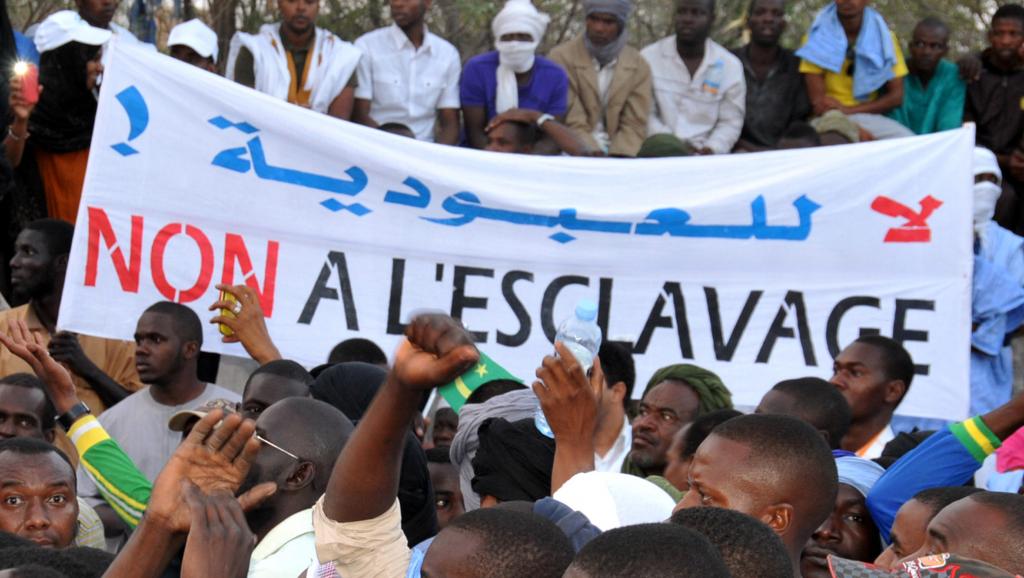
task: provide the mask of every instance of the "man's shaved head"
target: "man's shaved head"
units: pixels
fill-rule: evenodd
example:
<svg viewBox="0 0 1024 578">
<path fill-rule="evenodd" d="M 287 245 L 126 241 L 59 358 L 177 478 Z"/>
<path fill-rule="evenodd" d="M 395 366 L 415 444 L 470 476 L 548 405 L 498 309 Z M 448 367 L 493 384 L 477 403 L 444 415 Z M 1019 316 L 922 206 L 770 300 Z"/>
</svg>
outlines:
<svg viewBox="0 0 1024 578">
<path fill-rule="evenodd" d="M 792 417 L 773 415 L 747 415 L 732 419 L 718 426 L 700 447 L 694 457 L 690 470 L 690 491 L 677 508 L 715 506 L 740 511 L 764 522 L 781 537 L 794 564 L 798 564 L 801 552 L 807 540 L 822 522 L 831 514 L 838 490 L 837 470 L 831 451 L 818 431 L 806 423 Z"/>
</svg>

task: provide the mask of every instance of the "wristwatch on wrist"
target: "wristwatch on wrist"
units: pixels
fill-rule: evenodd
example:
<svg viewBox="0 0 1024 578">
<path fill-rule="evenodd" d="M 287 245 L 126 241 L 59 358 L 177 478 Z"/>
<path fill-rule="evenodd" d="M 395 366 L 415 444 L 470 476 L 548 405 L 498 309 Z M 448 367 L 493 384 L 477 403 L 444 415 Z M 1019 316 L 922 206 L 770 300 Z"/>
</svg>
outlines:
<svg viewBox="0 0 1024 578">
<path fill-rule="evenodd" d="M 541 129 L 545 123 L 551 120 L 554 120 L 554 116 L 548 113 L 544 113 L 539 116 L 536 122 L 536 126 Z"/>
<path fill-rule="evenodd" d="M 67 431 L 69 431 L 74 423 L 83 416 L 91 413 L 91 411 L 87 405 L 83 402 L 79 402 L 73 406 L 68 411 L 57 418 L 58 423 Z"/>
</svg>

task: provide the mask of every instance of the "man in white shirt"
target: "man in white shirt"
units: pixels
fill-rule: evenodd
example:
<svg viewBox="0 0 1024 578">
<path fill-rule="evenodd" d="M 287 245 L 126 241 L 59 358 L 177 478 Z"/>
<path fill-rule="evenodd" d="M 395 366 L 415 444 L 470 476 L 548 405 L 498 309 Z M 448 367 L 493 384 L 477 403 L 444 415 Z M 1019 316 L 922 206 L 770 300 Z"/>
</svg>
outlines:
<svg viewBox="0 0 1024 578">
<path fill-rule="evenodd" d="M 364 53 L 358 68 L 358 78 L 353 115 L 353 121 L 375 128 L 386 123 L 400 123 L 410 128 L 417 139 L 451 145 L 457 144 L 459 133 L 459 85 L 461 62 L 457 49 L 447 41 L 429 32 L 423 19 L 433 0 L 390 0 L 390 11 L 394 23 L 390 26 L 369 32 L 356 40 L 355 45 Z"/>
<path fill-rule="evenodd" d="M 600 401 L 597 427 L 594 435 L 595 455 L 595 471 L 619 473 L 622 469 L 623 463 L 632 446 L 632 427 L 626 415 L 626 404 L 630 402 L 635 381 L 635 367 L 631 352 L 628 346 L 622 342 L 604 341 L 601 346 L 598 354 L 605 377 L 605 384 Z"/>
<path fill-rule="evenodd" d="M 737 57 L 708 37 L 715 18 L 715 0 L 678 0 L 675 18 L 676 34 L 646 47 L 641 53 L 651 67 L 653 79 L 655 106 L 650 117 L 648 135 L 670 133 L 692 145 L 699 154 L 725 154 L 730 152 L 741 134 L 745 116 L 746 90 L 743 66 Z"/>
<path fill-rule="evenodd" d="M 842 442 L 842 449 L 854 452 L 859 456 L 868 459 L 879 458 L 886 444 L 895 437 L 890 424 L 894 413 L 909 389 L 915 370 L 911 355 L 897 342 L 884 336 L 863 336 L 845 348 L 834 360 L 834 376 L 830 380 L 845 397 L 850 406 L 852 420 L 847 433 Z"/>
<path fill-rule="evenodd" d="M 154 481 L 181 441 L 181 435 L 167 427 L 170 418 L 180 411 L 200 405 L 209 400 L 221 398 L 234 402 L 241 401 L 236 393 L 214 385 L 202 383 L 197 376 L 197 364 L 202 341 L 202 325 L 197 315 L 186 306 L 169 302 L 158 302 L 146 310 L 139 319 L 135 333 L 136 351 L 136 368 L 140 378 L 147 387 L 131 395 L 105 411 L 98 419 L 105 430 L 116 440 L 146 478 Z M 95 508 L 107 528 L 122 528 L 123 523 L 103 500 L 98 490 L 83 470 L 78 475 L 78 494 Z"/>
</svg>

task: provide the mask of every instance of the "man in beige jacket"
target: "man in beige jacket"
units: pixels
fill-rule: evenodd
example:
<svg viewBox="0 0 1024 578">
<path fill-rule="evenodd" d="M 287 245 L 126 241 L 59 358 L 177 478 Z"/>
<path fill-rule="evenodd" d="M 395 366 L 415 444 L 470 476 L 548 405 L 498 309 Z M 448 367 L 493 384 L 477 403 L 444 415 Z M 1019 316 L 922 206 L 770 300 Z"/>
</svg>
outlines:
<svg viewBox="0 0 1024 578">
<path fill-rule="evenodd" d="M 652 105 L 652 84 L 650 67 L 637 50 L 627 45 L 626 25 L 632 8 L 632 0 L 585 0 L 586 30 L 584 34 L 553 49 L 549 57 L 566 69 L 570 84 L 568 108 L 565 124 L 576 131 L 593 148 L 612 156 L 635 157 L 647 135 L 647 124 Z"/>
</svg>

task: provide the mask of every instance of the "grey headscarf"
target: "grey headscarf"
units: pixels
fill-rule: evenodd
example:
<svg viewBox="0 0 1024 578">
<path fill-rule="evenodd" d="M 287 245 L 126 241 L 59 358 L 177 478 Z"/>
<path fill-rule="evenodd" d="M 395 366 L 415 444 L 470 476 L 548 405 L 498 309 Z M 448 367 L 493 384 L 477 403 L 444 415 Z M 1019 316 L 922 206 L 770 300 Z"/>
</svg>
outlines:
<svg viewBox="0 0 1024 578">
<path fill-rule="evenodd" d="M 621 32 L 615 40 L 603 46 L 594 46 L 588 36 L 584 33 L 584 42 L 588 51 L 599 63 L 603 67 L 617 58 L 626 44 L 628 39 L 626 24 L 633 8 L 632 0 L 584 0 L 584 10 L 586 16 L 596 13 L 612 14 L 618 19 L 621 26 Z"/>
<path fill-rule="evenodd" d="M 480 508 L 480 497 L 472 489 L 474 471 L 471 463 L 479 447 L 478 429 L 487 418 L 503 418 L 511 422 L 533 417 L 539 406 L 539 401 L 531 389 L 512 391 L 490 399 L 482 404 L 470 404 L 463 406 L 459 416 L 459 425 L 450 449 L 450 460 L 459 472 L 461 489 L 466 512 Z"/>
</svg>

